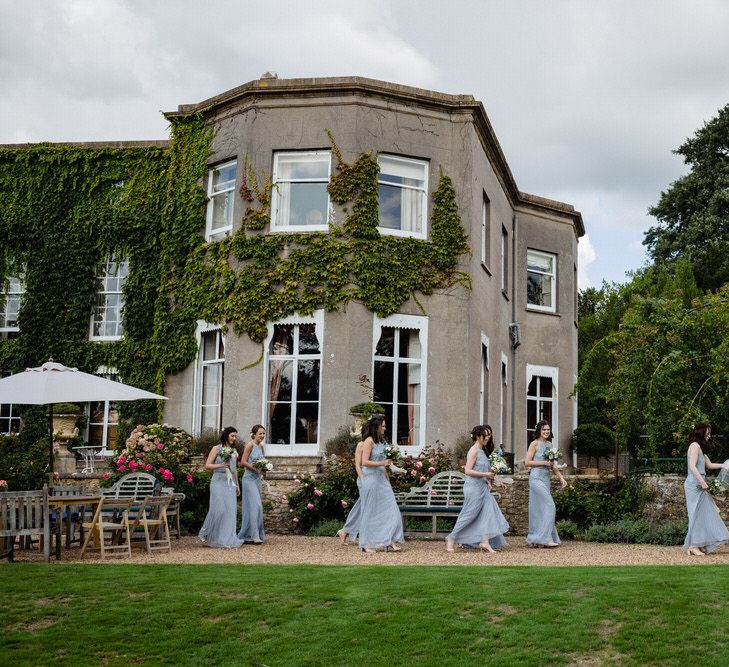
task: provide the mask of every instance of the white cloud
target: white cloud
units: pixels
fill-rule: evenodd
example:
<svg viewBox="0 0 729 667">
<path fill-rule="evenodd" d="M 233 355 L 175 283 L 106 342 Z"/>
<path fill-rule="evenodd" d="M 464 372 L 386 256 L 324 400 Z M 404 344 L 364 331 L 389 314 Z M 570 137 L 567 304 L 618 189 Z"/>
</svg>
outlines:
<svg viewBox="0 0 729 667">
<path fill-rule="evenodd" d="M 578 248 L 578 289 L 582 290 L 593 285 L 588 275 L 588 269 L 590 265 L 594 263 L 597 258 L 597 254 L 588 234 L 579 239 Z"/>
</svg>

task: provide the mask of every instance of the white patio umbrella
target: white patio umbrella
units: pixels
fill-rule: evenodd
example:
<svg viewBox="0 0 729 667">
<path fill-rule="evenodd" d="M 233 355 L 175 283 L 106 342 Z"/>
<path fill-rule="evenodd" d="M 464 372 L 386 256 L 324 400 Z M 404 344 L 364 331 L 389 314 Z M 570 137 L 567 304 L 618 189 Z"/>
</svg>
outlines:
<svg viewBox="0 0 729 667">
<path fill-rule="evenodd" d="M 53 404 L 65 402 L 121 401 L 149 399 L 166 401 L 166 397 L 114 381 L 87 373 L 56 363 L 51 359 L 40 367 L 27 369 L 23 372 L 0 379 L 0 403 L 49 405 L 49 475 L 53 476 Z"/>
</svg>

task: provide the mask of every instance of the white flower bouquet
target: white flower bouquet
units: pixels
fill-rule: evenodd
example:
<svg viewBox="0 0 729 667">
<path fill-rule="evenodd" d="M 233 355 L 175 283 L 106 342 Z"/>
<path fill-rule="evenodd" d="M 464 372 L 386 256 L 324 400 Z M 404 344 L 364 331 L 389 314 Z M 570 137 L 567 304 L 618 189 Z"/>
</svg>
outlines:
<svg viewBox="0 0 729 667">
<path fill-rule="evenodd" d="M 399 448 L 396 444 L 392 443 L 386 443 L 384 448 L 384 452 L 386 459 L 390 459 L 391 461 L 395 461 L 399 460 L 402 456 L 401 452 Z"/>
<path fill-rule="evenodd" d="M 717 497 L 721 497 L 725 496 L 729 488 L 721 481 L 717 478 L 713 478 L 707 482 L 708 484 L 708 492 L 713 496 Z"/>
<path fill-rule="evenodd" d="M 496 474 L 507 474 L 511 472 L 511 470 L 506 461 L 504 457 L 496 453 L 492 453 L 489 457 L 490 470 Z"/>
<path fill-rule="evenodd" d="M 229 463 L 237 458 L 238 454 L 237 450 L 233 447 L 229 446 L 222 446 L 219 451 L 218 455 L 224 462 Z M 229 466 L 226 470 L 226 478 L 229 485 L 232 485 L 233 481 L 233 476 Z"/>
<path fill-rule="evenodd" d="M 549 447 L 545 452 L 545 456 L 546 460 L 556 463 L 561 459 L 562 459 L 563 455 L 562 451 L 558 448 L 553 448 Z"/>
<path fill-rule="evenodd" d="M 273 470 L 273 464 L 266 459 L 262 457 L 253 463 L 254 467 L 264 472 Z"/>
</svg>

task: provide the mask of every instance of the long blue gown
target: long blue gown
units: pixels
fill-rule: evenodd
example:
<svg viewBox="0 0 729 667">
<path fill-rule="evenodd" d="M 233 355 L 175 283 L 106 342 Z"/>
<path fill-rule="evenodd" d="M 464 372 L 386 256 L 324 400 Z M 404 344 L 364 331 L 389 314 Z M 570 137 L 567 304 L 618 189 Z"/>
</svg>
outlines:
<svg viewBox="0 0 729 667">
<path fill-rule="evenodd" d="M 344 530 L 350 540 L 354 541 L 357 537 L 359 531 L 359 527 L 361 512 L 361 495 L 362 491 L 360 478 L 358 477 L 356 481 L 360 496 L 352 507 L 348 515 L 342 530 Z"/>
<path fill-rule="evenodd" d="M 226 469 L 218 468 L 213 471 L 210 484 L 210 497 L 209 510 L 199 533 L 198 537 L 211 547 L 238 548 L 243 542 L 236 537 L 236 511 L 237 507 L 236 490 L 236 460 L 232 457 L 229 467 L 232 477 L 229 481 L 226 475 Z M 214 459 L 216 464 L 223 463 L 223 459 L 219 455 Z M 222 445 L 218 445 L 218 452 Z"/>
<path fill-rule="evenodd" d="M 487 537 L 492 548 L 500 548 L 506 544 L 503 534 L 509 530 L 509 526 L 487 484 L 485 478 L 466 476 L 464 487 L 464 504 L 453 529 L 447 540 L 470 547 L 478 547 Z M 490 468 L 489 460 L 484 451 L 479 449 L 473 469 L 478 472 L 487 472 Z"/>
<path fill-rule="evenodd" d="M 363 478 L 361 484 L 359 534 L 359 547 L 383 548 L 392 543 L 404 543 L 402 520 L 398 506 L 384 467 L 379 466 L 375 467 L 363 466 Z M 378 461 L 385 461 L 384 443 L 374 443 L 369 460 Z"/>
<path fill-rule="evenodd" d="M 720 516 L 719 511 L 709 493 L 701 489 L 695 477 L 689 470 L 684 486 L 688 516 L 688 530 L 683 547 L 687 549 L 691 546 L 704 548 L 707 552 L 711 552 L 723 544 L 729 542 L 729 531 Z M 697 468 L 700 474 L 705 478 L 705 463 L 704 454 L 700 450 L 697 462 Z"/>
<path fill-rule="evenodd" d="M 529 529 L 526 542 L 535 545 L 560 544 L 561 542 L 555 527 L 556 507 L 551 494 L 551 470 L 546 467 L 541 466 L 531 468 L 529 478 Z M 536 453 L 534 457 L 534 461 L 543 461 L 547 460 L 545 452 L 552 445 L 547 441 L 539 441 Z"/>
<path fill-rule="evenodd" d="M 263 542 L 265 538 L 262 501 L 262 476 L 246 468 L 242 480 L 241 502 L 242 506 L 242 523 L 237 537 L 245 542 Z M 255 444 L 250 453 L 248 461 L 251 465 L 264 457 L 263 452 L 259 445 Z"/>
</svg>

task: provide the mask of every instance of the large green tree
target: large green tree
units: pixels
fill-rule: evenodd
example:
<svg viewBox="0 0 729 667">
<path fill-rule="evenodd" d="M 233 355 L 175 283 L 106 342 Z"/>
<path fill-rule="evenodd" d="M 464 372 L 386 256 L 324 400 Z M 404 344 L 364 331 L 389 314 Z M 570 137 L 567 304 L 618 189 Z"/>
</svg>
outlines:
<svg viewBox="0 0 729 667">
<path fill-rule="evenodd" d="M 655 262 L 670 263 L 681 257 L 690 258 L 697 283 L 702 290 L 714 290 L 729 282 L 729 104 L 676 150 L 690 168 L 689 173 L 675 181 L 661 196 L 657 204 L 648 211 L 657 218 L 658 224 L 649 229 L 643 240 Z"/>
</svg>

